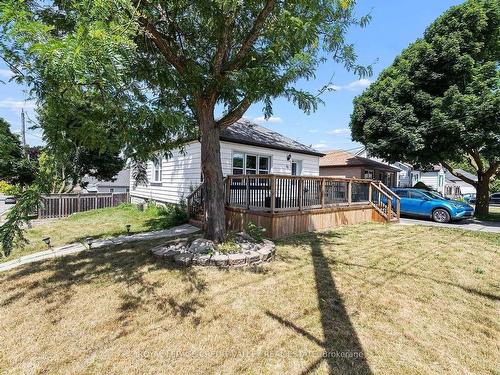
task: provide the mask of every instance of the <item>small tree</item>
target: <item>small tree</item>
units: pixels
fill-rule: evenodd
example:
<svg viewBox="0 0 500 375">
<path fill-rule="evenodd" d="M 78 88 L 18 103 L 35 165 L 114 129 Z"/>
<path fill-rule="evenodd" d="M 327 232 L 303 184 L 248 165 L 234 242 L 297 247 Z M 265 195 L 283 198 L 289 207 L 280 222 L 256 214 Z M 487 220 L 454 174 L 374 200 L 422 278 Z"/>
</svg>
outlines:
<svg viewBox="0 0 500 375">
<path fill-rule="evenodd" d="M 35 165 L 28 160 L 24 155 L 22 147 L 18 136 L 17 136 L 10 131 L 10 126 L 4 119 L 0 118 L 0 179 L 14 185 L 25 186 L 34 181 L 34 175 Z"/>
<path fill-rule="evenodd" d="M 262 102 L 265 117 L 271 116 L 273 99 L 284 96 L 306 112 L 315 110 L 320 100 L 316 94 L 303 91 L 296 86 L 299 81 L 313 78 L 317 67 L 329 57 L 360 76 L 370 73 L 370 68 L 357 65 L 353 46 L 345 41 L 345 34 L 351 25 L 365 26 L 370 17 L 354 18 L 355 0 L 297 0 L 287 1 L 265 0 L 158 1 L 122 0 L 97 2 L 89 0 L 77 1 L 37 1 L 7 0 L 0 6 L 2 30 L 8 41 L 3 43 L 5 59 L 30 79 L 42 106 L 53 115 L 42 125 L 49 135 L 61 126 L 51 119 L 65 111 L 79 117 L 86 131 L 79 136 L 87 142 L 108 147 L 101 134 L 111 131 L 118 134 L 127 156 L 142 162 L 158 152 L 167 152 L 198 136 L 201 141 L 201 155 L 207 215 L 207 237 L 221 242 L 225 235 L 224 203 L 219 136 L 221 131 L 241 118 L 252 103 Z"/>
<path fill-rule="evenodd" d="M 410 45 L 380 76 L 363 94 L 355 99 L 351 123 L 353 139 L 366 145 L 370 152 L 389 161 L 406 161 L 419 164 L 441 163 L 453 174 L 477 188 L 476 214 L 483 215 L 488 214 L 489 183 L 498 172 L 500 164 L 500 97 L 499 93 L 500 25 L 500 8 L 498 0 L 470 0 L 461 5 L 453 7 L 436 20 L 426 31 L 423 38 Z M 458 172 L 452 165 L 465 161 L 471 163 L 478 177 L 477 183 Z"/>
</svg>

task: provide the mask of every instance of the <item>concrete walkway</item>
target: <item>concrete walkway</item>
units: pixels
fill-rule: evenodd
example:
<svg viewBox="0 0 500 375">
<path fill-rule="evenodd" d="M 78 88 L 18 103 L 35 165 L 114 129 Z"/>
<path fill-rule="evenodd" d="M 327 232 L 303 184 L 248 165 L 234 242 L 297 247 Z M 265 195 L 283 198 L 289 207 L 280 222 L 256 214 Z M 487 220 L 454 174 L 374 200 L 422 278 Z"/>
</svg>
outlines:
<svg viewBox="0 0 500 375">
<path fill-rule="evenodd" d="M 487 232 L 500 233 L 500 222 L 483 221 L 472 219 L 449 223 L 437 223 L 429 220 L 421 219 L 400 218 L 400 225 L 423 225 L 450 228 L 460 229 L 474 231 L 478 231 Z"/>
<path fill-rule="evenodd" d="M 193 234 L 200 231 L 200 229 L 188 224 L 179 226 L 164 230 L 140 233 L 124 236 L 120 236 L 106 239 L 98 240 L 92 243 L 92 249 L 124 244 L 125 243 L 152 240 L 165 238 L 166 239 L 180 236 Z M 75 254 L 88 248 L 81 243 L 74 243 L 65 245 L 48 250 L 34 253 L 6 262 L 0 264 L 0 272 L 7 271 L 22 265 L 59 257 L 70 254 Z"/>
</svg>

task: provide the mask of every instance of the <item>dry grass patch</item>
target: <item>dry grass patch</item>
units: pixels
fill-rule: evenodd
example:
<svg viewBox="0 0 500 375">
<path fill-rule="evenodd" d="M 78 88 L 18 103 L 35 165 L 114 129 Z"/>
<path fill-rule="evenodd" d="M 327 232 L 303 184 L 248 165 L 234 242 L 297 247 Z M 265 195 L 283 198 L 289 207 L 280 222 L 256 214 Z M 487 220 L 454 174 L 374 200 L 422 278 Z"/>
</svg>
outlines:
<svg viewBox="0 0 500 375">
<path fill-rule="evenodd" d="M 118 247 L 102 251 L 88 252 L 22 268 L 0 275 L 0 341 L 0 373 L 144 374 L 149 373 L 194 374 L 217 373 L 287 374 L 318 373 L 367 374 L 496 373 L 499 350 L 499 263 L 500 235 L 415 226 L 368 224 L 290 238 L 278 245 L 276 261 L 257 268 L 224 270 L 205 268 L 180 269 L 155 260 L 147 251 L 152 244 Z"/>
</svg>

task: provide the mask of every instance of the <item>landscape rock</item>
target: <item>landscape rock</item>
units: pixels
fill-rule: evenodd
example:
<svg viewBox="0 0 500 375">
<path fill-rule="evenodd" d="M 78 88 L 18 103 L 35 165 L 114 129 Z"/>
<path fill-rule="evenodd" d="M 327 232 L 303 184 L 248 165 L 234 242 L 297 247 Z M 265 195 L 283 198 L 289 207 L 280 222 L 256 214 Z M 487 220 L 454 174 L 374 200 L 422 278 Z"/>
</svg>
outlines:
<svg viewBox="0 0 500 375">
<path fill-rule="evenodd" d="M 206 266 L 210 264 L 211 255 L 203 254 L 197 254 L 193 256 L 193 264 L 200 266 Z"/>
<path fill-rule="evenodd" d="M 245 253 L 245 255 L 247 259 L 247 263 L 250 264 L 259 262 L 261 259 L 261 255 L 256 251 L 249 251 Z"/>
<path fill-rule="evenodd" d="M 229 259 L 228 255 L 220 254 L 216 255 L 213 255 L 210 260 L 210 264 L 213 265 L 221 267 L 222 266 L 227 266 L 228 264 Z"/>
<path fill-rule="evenodd" d="M 230 266 L 241 266 L 246 264 L 247 258 L 244 253 L 236 253 L 234 254 L 229 254 L 228 257 L 228 261 Z"/>
<path fill-rule="evenodd" d="M 199 238 L 200 239 L 195 239 L 191 244 L 188 250 L 190 253 L 197 254 L 206 254 L 211 253 L 215 251 L 215 245 L 213 241 L 205 239 Z"/>
<path fill-rule="evenodd" d="M 174 256 L 174 260 L 177 264 L 185 266 L 190 265 L 192 261 L 194 255 L 192 253 L 186 252 L 182 252 L 184 253 L 178 253 L 178 254 Z"/>
<path fill-rule="evenodd" d="M 262 261 L 266 261 L 270 259 L 273 255 L 274 253 L 272 248 L 266 245 L 258 250 L 257 251 L 260 255 Z"/>
<path fill-rule="evenodd" d="M 248 234 L 244 232 L 239 232 L 238 234 L 237 232 L 237 237 L 242 240 L 244 241 L 251 242 L 251 243 L 255 242 L 253 238 Z"/>
</svg>

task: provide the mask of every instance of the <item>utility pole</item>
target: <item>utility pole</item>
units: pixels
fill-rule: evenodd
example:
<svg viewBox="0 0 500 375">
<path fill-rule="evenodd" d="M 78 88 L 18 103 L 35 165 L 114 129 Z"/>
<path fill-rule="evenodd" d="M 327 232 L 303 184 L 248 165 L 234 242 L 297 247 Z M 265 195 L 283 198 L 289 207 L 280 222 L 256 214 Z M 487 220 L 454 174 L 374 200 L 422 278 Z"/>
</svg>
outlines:
<svg viewBox="0 0 500 375">
<path fill-rule="evenodd" d="M 25 115 L 24 110 L 22 107 L 21 116 L 21 139 L 23 152 L 26 157 L 26 134 Z"/>
<path fill-rule="evenodd" d="M 26 144 L 26 133 L 25 120 L 25 116 L 24 109 L 22 109 L 21 114 L 22 133 L 22 146 L 24 147 Z"/>
</svg>

